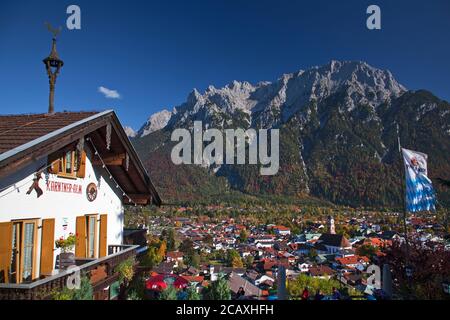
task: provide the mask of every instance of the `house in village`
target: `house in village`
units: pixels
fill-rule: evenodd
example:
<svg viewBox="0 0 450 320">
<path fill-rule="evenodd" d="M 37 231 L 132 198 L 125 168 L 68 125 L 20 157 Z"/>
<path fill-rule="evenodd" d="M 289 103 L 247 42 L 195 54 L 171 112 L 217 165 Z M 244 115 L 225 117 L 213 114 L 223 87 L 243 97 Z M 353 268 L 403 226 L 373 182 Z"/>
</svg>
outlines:
<svg viewBox="0 0 450 320">
<path fill-rule="evenodd" d="M 337 253 L 342 250 L 351 249 L 352 247 L 350 243 L 345 236 L 337 234 L 325 233 L 321 235 L 317 242 L 319 245 L 324 246 L 329 254 L 333 254 Z"/>
<path fill-rule="evenodd" d="M 289 236 L 291 233 L 290 229 L 284 226 L 278 225 L 272 228 L 277 236 Z"/>
<path fill-rule="evenodd" d="M 309 270 L 312 266 L 312 264 L 305 261 L 306 262 L 302 262 L 298 264 L 298 268 L 300 272 L 305 273 L 309 271 Z"/>
<path fill-rule="evenodd" d="M 368 266 L 369 262 L 369 258 L 364 256 L 355 255 L 351 255 L 353 256 L 339 257 L 335 258 L 335 262 L 334 265 L 342 269 L 357 269 L 361 271 L 363 270 Z"/>
<path fill-rule="evenodd" d="M 115 266 L 136 254 L 136 246 L 123 244 L 124 205 L 130 204 L 134 205 L 161 204 L 161 200 L 145 169 L 114 112 L 110 110 L 102 112 L 64 112 L 41 114 L 0 116 L 0 299 L 37 299 L 39 292 L 60 287 L 70 275 L 70 270 L 66 270 L 68 264 L 76 264 L 82 272 L 90 275 L 96 299 L 114 298 L 118 278 L 114 271 Z M 55 240 L 68 238 L 71 234 L 75 235 L 74 261 L 63 256 L 61 249 L 55 248 Z"/>
<path fill-rule="evenodd" d="M 254 283 L 256 286 L 260 286 L 261 285 L 266 284 L 271 287 L 275 282 L 275 279 L 266 275 L 261 275 L 259 278 L 255 279 Z"/>
<path fill-rule="evenodd" d="M 309 269 L 308 274 L 312 277 L 314 277 L 324 279 L 329 279 L 334 275 L 335 271 L 329 267 L 325 265 L 316 265 L 318 266 L 314 266 Z"/>
<path fill-rule="evenodd" d="M 166 257 L 167 262 L 173 262 L 175 263 L 175 267 L 178 267 L 183 261 L 183 256 L 184 256 L 183 252 L 177 251 L 169 251 L 171 252 L 167 252 Z"/>
<path fill-rule="evenodd" d="M 212 281 L 216 281 L 219 277 L 219 275 L 223 274 L 224 275 L 228 275 L 232 273 L 232 272 L 236 274 L 237 275 L 242 276 L 245 274 L 246 270 L 245 268 L 239 268 L 227 267 L 220 265 L 210 265 L 208 269 L 209 273 L 210 280 Z"/>
<path fill-rule="evenodd" d="M 257 298 L 261 297 L 262 293 L 262 290 L 243 277 L 239 274 L 235 272 L 231 272 L 228 279 L 228 283 L 231 291 L 232 291 L 233 295 L 237 294 L 241 287 L 244 291 L 245 295 L 244 297 L 248 299 L 251 298 Z"/>
<path fill-rule="evenodd" d="M 50 55 L 43 60 L 49 80 L 50 88 L 48 113 L 0 116 L 0 300 L 11 299 L 43 299 L 51 297 L 52 292 L 62 290 L 75 277 L 87 276 L 92 285 L 95 299 L 113 299 L 117 297 L 120 284 L 114 267 L 136 255 L 138 246 L 124 243 L 124 205 L 161 205 L 161 200 L 142 163 L 127 136 L 114 111 L 94 112 L 54 112 L 55 82 L 64 63 L 57 53 L 55 35 Z"/>
</svg>

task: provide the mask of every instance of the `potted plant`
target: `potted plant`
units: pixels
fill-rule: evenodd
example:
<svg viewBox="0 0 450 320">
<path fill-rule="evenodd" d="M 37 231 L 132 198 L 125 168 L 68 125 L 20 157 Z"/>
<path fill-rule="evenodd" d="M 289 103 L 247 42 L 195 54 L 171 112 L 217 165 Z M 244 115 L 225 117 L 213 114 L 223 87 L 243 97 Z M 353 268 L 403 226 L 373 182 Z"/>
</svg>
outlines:
<svg viewBox="0 0 450 320">
<path fill-rule="evenodd" d="M 61 237 L 57 240 L 55 242 L 55 246 L 61 250 L 59 257 L 59 265 L 60 269 L 65 269 L 70 266 L 75 264 L 75 256 L 73 252 L 72 252 L 75 245 L 76 239 L 75 235 L 71 232 L 67 238 Z"/>
</svg>

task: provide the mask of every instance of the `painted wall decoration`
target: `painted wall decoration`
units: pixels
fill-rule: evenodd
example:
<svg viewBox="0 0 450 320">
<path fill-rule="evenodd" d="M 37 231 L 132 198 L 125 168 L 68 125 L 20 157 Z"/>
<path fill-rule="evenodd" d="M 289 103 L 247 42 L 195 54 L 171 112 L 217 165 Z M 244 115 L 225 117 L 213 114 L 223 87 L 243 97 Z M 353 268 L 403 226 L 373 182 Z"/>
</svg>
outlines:
<svg viewBox="0 0 450 320">
<path fill-rule="evenodd" d="M 87 187 L 86 190 L 86 194 L 87 198 L 90 202 L 94 201 L 97 197 L 98 192 L 97 187 L 98 186 L 94 183 L 90 183 Z"/>
</svg>

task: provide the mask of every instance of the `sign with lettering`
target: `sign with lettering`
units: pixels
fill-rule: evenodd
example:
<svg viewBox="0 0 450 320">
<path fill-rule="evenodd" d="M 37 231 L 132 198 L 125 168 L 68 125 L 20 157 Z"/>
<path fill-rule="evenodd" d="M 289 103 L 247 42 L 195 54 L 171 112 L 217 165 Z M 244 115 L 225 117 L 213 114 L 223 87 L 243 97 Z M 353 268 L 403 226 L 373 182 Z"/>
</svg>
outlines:
<svg viewBox="0 0 450 320">
<path fill-rule="evenodd" d="M 51 181 L 49 180 L 47 183 L 47 191 L 54 192 L 60 192 L 69 193 L 82 194 L 82 187 L 80 184 Z"/>
<path fill-rule="evenodd" d="M 63 225 L 63 230 L 65 231 L 67 230 L 68 222 L 68 218 L 64 217 L 63 219 L 63 223 L 62 227 Z"/>
</svg>

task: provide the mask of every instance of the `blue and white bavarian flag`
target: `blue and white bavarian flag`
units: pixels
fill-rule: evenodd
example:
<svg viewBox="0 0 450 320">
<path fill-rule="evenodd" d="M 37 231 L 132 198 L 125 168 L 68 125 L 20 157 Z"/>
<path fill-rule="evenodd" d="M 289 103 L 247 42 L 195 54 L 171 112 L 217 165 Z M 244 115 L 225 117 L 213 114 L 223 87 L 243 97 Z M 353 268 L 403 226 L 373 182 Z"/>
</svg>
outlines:
<svg viewBox="0 0 450 320">
<path fill-rule="evenodd" d="M 405 166 L 406 186 L 406 211 L 411 212 L 426 211 L 435 210 L 435 195 L 431 180 L 427 177 L 427 155 L 423 153 L 418 152 L 402 148 L 402 152 Z"/>
</svg>

